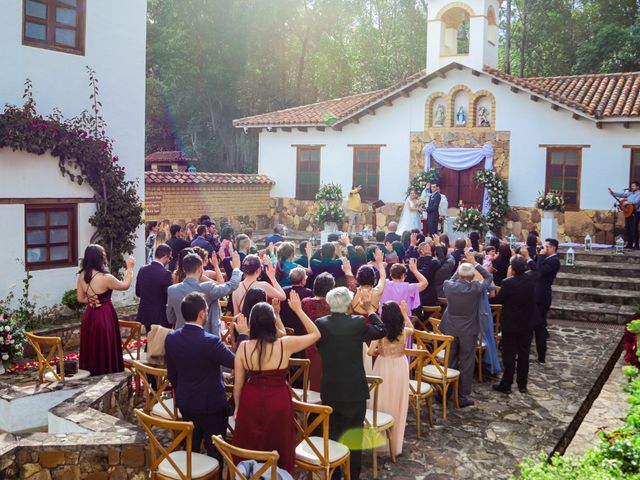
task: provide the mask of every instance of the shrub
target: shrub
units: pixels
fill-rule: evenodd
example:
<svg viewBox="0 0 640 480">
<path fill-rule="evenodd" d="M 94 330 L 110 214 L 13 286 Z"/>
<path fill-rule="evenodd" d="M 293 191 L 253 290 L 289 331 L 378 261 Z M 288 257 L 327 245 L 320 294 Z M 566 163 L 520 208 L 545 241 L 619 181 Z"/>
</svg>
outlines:
<svg viewBox="0 0 640 480">
<path fill-rule="evenodd" d="M 67 307 L 75 313 L 79 313 L 83 309 L 84 305 L 77 300 L 77 289 L 71 289 L 64 292 L 62 297 L 61 304 Z"/>
</svg>

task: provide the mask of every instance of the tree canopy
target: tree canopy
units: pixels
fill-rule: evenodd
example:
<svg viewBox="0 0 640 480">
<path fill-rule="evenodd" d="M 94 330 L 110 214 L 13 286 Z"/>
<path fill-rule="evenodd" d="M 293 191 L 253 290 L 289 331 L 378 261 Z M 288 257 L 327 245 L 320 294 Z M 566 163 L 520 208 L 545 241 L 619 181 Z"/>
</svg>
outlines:
<svg viewBox="0 0 640 480">
<path fill-rule="evenodd" d="M 195 166 L 202 171 L 255 171 L 257 164 L 257 139 L 233 128 L 232 119 L 385 87 L 423 68 L 425 63 L 427 0 L 148 0 L 147 87 L 147 151 L 182 149 L 187 155 L 197 159 Z M 510 32 L 509 58 L 511 74 L 525 76 L 544 76 L 640 70 L 640 23 L 638 0 L 509 0 L 501 6 L 500 44 Z M 501 68 L 508 53 L 501 49 Z M 509 24 L 505 21 L 508 5 L 511 13 Z"/>
</svg>

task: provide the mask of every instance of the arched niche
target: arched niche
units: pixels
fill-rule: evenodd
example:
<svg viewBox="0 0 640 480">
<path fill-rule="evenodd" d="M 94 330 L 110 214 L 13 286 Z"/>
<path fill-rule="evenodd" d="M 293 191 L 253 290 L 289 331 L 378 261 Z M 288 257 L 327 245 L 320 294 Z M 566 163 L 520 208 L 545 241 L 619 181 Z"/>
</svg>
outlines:
<svg viewBox="0 0 640 480">
<path fill-rule="evenodd" d="M 473 107 L 472 111 L 473 117 L 473 125 L 476 127 L 491 128 L 495 128 L 495 99 L 491 93 L 483 90 L 476 93 L 473 102 Z"/>
<path fill-rule="evenodd" d="M 494 7 L 490 5 L 488 8 L 487 15 L 488 34 L 487 38 L 490 43 L 495 46 L 497 43 L 498 29 L 496 13 Z"/>
<path fill-rule="evenodd" d="M 474 14 L 473 10 L 466 4 L 459 2 L 449 4 L 438 13 L 437 17 L 443 24 L 441 31 L 441 56 L 464 55 L 469 54 L 470 23 L 470 19 Z"/>
<path fill-rule="evenodd" d="M 450 127 L 457 127 L 459 128 L 471 126 L 469 115 L 469 108 L 473 94 L 469 88 L 463 85 L 459 85 L 452 89 L 449 94 L 449 102 L 451 115 L 448 123 Z"/>
<path fill-rule="evenodd" d="M 436 92 L 428 97 L 425 106 L 425 129 L 430 128 L 442 128 L 448 126 L 448 119 L 449 113 L 447 110 L 447 95 L 443 92 Z"/>
</svg>

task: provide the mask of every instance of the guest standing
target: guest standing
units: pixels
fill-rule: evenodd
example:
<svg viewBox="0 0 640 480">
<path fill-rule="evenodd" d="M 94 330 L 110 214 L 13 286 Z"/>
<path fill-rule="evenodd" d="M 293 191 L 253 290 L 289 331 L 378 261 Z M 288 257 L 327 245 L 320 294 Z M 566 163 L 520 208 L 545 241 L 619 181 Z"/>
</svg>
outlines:
<svg viewBox="0 0 640 480">
<path fill-rule="evenodd" d="M 303 311 L 300 300 L 296 293 L 292 291 L 289 305 L 297 315 L 308 333 L 300 336 L 287 336 L 277 339 L 276 334 L 276 318 L 272 306 L 266 303 L 259 303 L 251 309 L 249 339 L 239 346 L 235 361 L 234 399 L 236 406 L 234 414 L 236 421 L 233 443 L 236 447 L 253 450 L 268 451 L 276 450 L 279 454 L 278 466 L 293 474 L 295 466 L 296 433 L 291 392 L 287 382 L 289 357 L 293 354 L 302 350 L 316 342 L 320 337 L 319 330 Z M 250 375 L 246 383 L 245 381 L 247 371 Z"/>
<path fill-rule="evenodd" d="M 460 370 L 460 406 L 464 407 L 474 405 L 474 401 L 470 398 L 472 391 L 472 385 L 475 361 L 475 349 L 481 324 L 480 317 L 480 303 L 484 294 L 491 284 L 493 276 L 477 263 L 473 252 L 466 252 L 466 263 L 462 263 L 452 279 L 444 282 L 444 292 L 447 299 L 447 307 L 443 314 L 440 329 L 443 334 L 453 336 L 454 340 L 451 348 L 450 359 L 451 367 Z M 474 276 L 476 269 L 484 279 L 482 283 L 474 281 Z"/>
<path fill-rule="evenodd" d="M 168 265 L 168 269 L 171 271 L 175 271 L 178 255 L 182 249 L 190 247 L 190 242 L 182 238 L 181 225 L 175 224 L 170 226 L 170 237 L 165 243 L 170 246 L 171 250 L 171 259 Z"/>
<path fill-rule="evenodd" d="M 507 271 L 509 267 L 510 261 L 512 255 L 512 251 L 508 243 L 501 243 L 498 249 L 498 254 L 492 262 L 494 280 L 495 286 L 501 286 L 502 281 L 507 275 Z"/>
<path fill-rule="evenodd" d="M 171 258 L 171 248 L 166 244 L 162 244 L 155 248 L 155 260 L 150 264 L 145 266 L 140 269 L 137 276 L 135 290 L 136 296 L 140 298 L 137 315 L 137 320 L 145 326 L 146 332 L 150 332 L 152 324 L 158 324 L 164 327 L 169 327 L 166 316 L 167 290 L 172 284 L 172 274 L 166 267 Z"/>
<path fill-rule="evenodd" d="M 358 232 L 360 225 L 360 219 L 362 212 L 362 205 L 360 193 L 362 189 L 362 185 L 353 185 L 353 189 L 349 192 L 347 202 L 348 230 L 350 232 Z"/>
<path fill-rule="evenodd" d="M 212 435 L 225 435 L 227 428 L 227 407 L 226 392 L 220 367 L 234 368 L 234 355 L 217 336 L 205 332 L 203 327 L 208 320 L 207 302 L 203 294 L 195 291 L 186 295 L 179 306 L 185 322 L 184 326 L 170 333 L 165 340 L 167 374 L 175 393 L 176 405 L 185 421 L 191 421 L 195 424 L 192 436 L 194 452 L 199 452 L 202 440 L 208 455 L 222 461 L 222 457 L 213 444 L 211 439 Z M 245 318 L 239 318 L 235 328 L 245 341 L 248 330 Z"/>
<path fill-rule="evenodd" d="M 266 237 L 265 242 L 265 248 L 268 248 L 270 243 L 276 244 L 285 240 L 284 236 L 285 232 L 285 225 L 281 224 L 277 224 L 273 230 L 273 234 L 268 237 Z"/>
<path fill-rule="evenodd" d="M 386 336 L 379 340 L 372 341 L 368 350 L 369 356 L 378 355 L 373 368 L 373 375 L 381 377 L 384 381 L 378 388 L 378 406 L 379 410 L 392 416 L 395 422 L 392 428 L 391 448 L 394 455 L 400 455 L 402 451 L 409 399 L 409 367 L 405 351 L 406 340 L 412 336 L 413 328 L 408 314 L 406 301 L 400 307 L 396 302 L 390 301 L 382 305 L 382 311 L 381 320 L 385 328 Z"/>
<path fill-rule="evenodd" d="M 212 244 L 206 239 L 207 233 L 207 227 L 204 225 L 199 225 L 197 228 L 197 236 L 191 243 L 191 247 L 196 247 L 196 246 L 200 247 L 204 249 L 208 252 L 209 256 L 211 256 L 214 250 Z"/>
<path fill-rule="evenodd" d="M 275 277 L 275 269 L 270 261 L 265 261 L 265 271 L 269 282 L 261 281 L 258 280 L 262 272 L 262 263 L 260 259 L 257 255 L 247 255 L 242 263 L 242 271 L 245 275 L 244 279 L 237 290 L 232 294 L 233 312 L 241 312 L 244 299 L 247 291 L 251 288 L 260 288 L 264 290 L 269 300 L 275 298 L 281 301 L 285 300 L 286 296 L 282 288 L 278 283 Z"/>
<path fill-rule="evenodd" d="M 88 370 L 92 376 L 120 372 L 124 371 L 124 367 L 121 340 L 117 314 L 111 300 L 112 290 L 123 291 L 128 290 L 132 282 L 135 259 L 130 256 L 126 261 L 126 271 L 123 281 L 119 280 L 108 272 L 108 263 L 106 253 L 102 246 L 95 244 L 90 244 L 85 250 L 77 282 L 77 298 L 80 303 L 86 303 L 87 306 L 82 317 L 80 331 L 80 352 L 79 369 Z"/>
<path fill-rule="evenodd" d="M 438 182 L 432 180 L 431 185 L 431 194 L 429 197 L 428 203 L 426 207 L 428 234 L 432 236 L 438 234 L 439 216 L 439 209 L 441 200 L 440 187 Z"/>
<path fill-rule="evenodd" d="M 443 245 L 439 245 L 434 248 L 435 255 L 440 264 L 440 266 L 434 275 L 434 287 L 437 297 L 444 297 L 444 287 L 443 289 L 444 282 L 450 278 L 455 270 L 455 260 L 447 251 L 447 247 Z"/>
<path fill-rule="evenodd" d="M 520 256 L 515 256 L 511 261 L 510 268 L 512 275 L 503 281 L 500 291 L 491 301 L 502 305 L 501 329 L 502 333 L 502 355 L 504 367 L 504 372 L 500 383 L 494 385 L 492 389 L 505 393 L 511 393 L 511 387 L 517 364 L 517 383 L 520 393 L 527 393 L 527 388 L 529 365 L 529 354 L 537 312 L 535 297 L 535 284 L 533 276 L 526 274 L 526 259 Z M 523 253 L 528 256 L 528 252 L 523 248 Z"/>
<path fill-rule="evenodd" d="M 396 301 L 397 303 L 406 302 L 410 311 L 421 307 L 420 293 L 427 288 L 428 283 L 425 277 L 418 271 L 416 259 L 410 259 L 409 264 L 409 270 L 415 278 L 418 283 L 407 283 L 407 269 L 404 264 L 398 263 L 391 266 L 390 272 L 391 280 L 387 280 L 384 290 L 380 298 L 380 303 L 383 304 L 390 300 Z"/>
<path fill-rule="evenodd" d="M 353 442 L 350 446 L 351 453 L 350 470 L 352 480 L 358 480 L 361 468 L 362 432 L 369 392 L 362 360 L 362 343 L 381 338 L 385 335 L 384 327 L 367 297 L 363 297 L 363 307 L 367 309 L 369 325 L 362 316 L 352 316 L 347 314 L 353 295 L 346 287 L 338 287 L 327 293 L 327 302 L 331 309 L 331 315 L 320 318 L 315 322 L 322 336 L 317 344 L 322 359 L 323 367 L 322 380 L 320 388 L 322 403 L 333 408 L 330 420 L 329 435 L 332 440 L 338 441 L 347 430 L 353 433 Z"/>
<path fill-rule="evenodd" d="M 289 275 L 292 270 L 298 266 L 297 264 L 293 262 L 295 251 L 295 245 L 291 242 L 284 242 L 277 248 L 276 279 L 281 287 L 287 287 L 291 285 L 291 281 Z"/>
<path fill-rule="evenodd" d="M 291 285 L 283 288 L 287 300 L 288 300 L 292 291 L 295 291 L 303 303 L 305 299 L 313 296 L 313 291 L 305 286 L 307 281 L 306 269 L 298 266 L 291 270 L 289 274 Z M 281 316 L 284 326 L 294 330 L 294 335 L 302 335 L 306 332 L 297 315 L 290 308 L 287 301 L 281 303 Z"/>
</svg>

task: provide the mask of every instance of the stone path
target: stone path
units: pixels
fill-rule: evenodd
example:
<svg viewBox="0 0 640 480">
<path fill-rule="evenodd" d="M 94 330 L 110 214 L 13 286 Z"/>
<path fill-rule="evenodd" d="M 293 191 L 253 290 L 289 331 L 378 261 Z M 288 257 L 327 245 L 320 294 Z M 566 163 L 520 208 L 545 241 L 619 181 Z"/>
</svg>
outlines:
<svg viewBox="0 0 640 480">
<path fill-rule="evenodd" d="M 531 363 L 529 394 L 523 395 L 517 391 L 509 396 L 490 390 L 495 380 L 487 379 L 482 384 L 476 383 L 474 389 L 475 406 L 464 409 L 448 409 L 448 420 L 442 420 L 440 406 L 434 401 L 434 417 L 437 423 L 433 429 L 427 429 L 420 440 L 416 438 L 414 418 L 410 412 L 405 435 L 404 452 L 395 465 L 385 456 L 379 457 L 380 479 L 501 479 L 508 478 L 517 471 L 517 465 L 524 456 L 535 455 L 540 451 L 551 452 L 562 438 L 615 350 L 622 335 L 621 330 L 608 328 L 597 329 L 552 325 L 550 329 L 548 363 L 543 366 L 535 362 Z M 372 478 L 370 452 L 365 452 L 363 459 L 364 466 L 361 478 Z"/>
<path fill-rule="evenodd" d="M 621 370 L 624 365 L 624 353 L 618 360 L 609 378 L 605 384 L 600 394 L 593 404 L 589 412 L 583 421 L 574 438 L 565 452 L 565 455 L 581 455 L 586 450 L 597 443 L 598 438 L 595 432 L 601 427 L 605 426 L 612 430 L 622 425 L 624 418 L 629 410 L 628 395 L 622 391 L 627 382 Z"/>
</svg>

